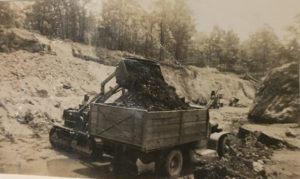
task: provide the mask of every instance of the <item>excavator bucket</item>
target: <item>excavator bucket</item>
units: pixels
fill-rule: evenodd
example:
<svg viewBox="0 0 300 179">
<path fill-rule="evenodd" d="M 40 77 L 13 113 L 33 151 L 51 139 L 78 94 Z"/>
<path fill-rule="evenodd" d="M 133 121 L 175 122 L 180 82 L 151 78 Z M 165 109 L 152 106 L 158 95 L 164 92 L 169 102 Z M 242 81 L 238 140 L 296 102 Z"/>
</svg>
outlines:
<svg viewBox="0 0 300 179">
<path fill-rule="evenodd" d="M 116 82 L 122 87 L 129 89 L 134 86 L 136 81 L 140 81 L 149 80 L 154 77 L 158 80 L 164 80 L 162 74 L 162 73 L 158 64 L 152 61 L 130 58 L 122 61 L 121 61 L 116 69 Z"/>
</svg>

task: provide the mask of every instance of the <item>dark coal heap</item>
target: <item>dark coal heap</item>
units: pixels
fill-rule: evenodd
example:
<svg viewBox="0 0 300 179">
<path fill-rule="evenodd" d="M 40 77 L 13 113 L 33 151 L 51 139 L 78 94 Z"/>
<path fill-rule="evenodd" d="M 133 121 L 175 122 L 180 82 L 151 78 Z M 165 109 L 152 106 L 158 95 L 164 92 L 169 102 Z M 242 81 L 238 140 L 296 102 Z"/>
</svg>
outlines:
<svg viewBox="0 0 300 179">
<path fill-rule="evenodd" d="M 139 60 L 130 60 L 126 62 L 126 69 L 130 74 L 125 83 L 120 82 L 116 82 L 128 90 L 126 93 L 115 102 L 125 106 L 145 109 L 149 111 L 179 110 L 184 110 L 189 108 L 189 104 L 185 103 L 184 98 L 180 98 L 176 93 L 175 88 L 171 86 L 166 83 L 163 77 L 159 66 L 152 62 L 143 61 Z"/>
<path fill-rule="evenodd" d="M 273 146 L 268 146 L 260 142 L 255 135 L 250 134 L 242 138 L 238 138 L 234 136 L 230 136 L 230 142 L 227 154 L 220 159 L 213 162 L 207 162 L 196 168 L 194 175 L 194 179 L 208 179 L 231 178 L 260 178 L 262 179 L 267 178 L 265 169 L 263 167 L 259 170 L 255 169 L 255 164 L 266 161 L 270 159 L 273 152 Z M 259 164 L 262 166 L 264 164 Z"/>
</svg>

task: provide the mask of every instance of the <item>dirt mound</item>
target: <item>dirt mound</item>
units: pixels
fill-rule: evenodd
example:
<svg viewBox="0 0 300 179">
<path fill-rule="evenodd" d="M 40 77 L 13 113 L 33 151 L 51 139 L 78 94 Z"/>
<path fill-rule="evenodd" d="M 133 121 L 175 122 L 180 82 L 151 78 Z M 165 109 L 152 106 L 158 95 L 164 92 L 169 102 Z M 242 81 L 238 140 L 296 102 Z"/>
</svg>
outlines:
<svg viewBox="0 0 300 179">
<path fill-rule="evenodd" d="M 299 67 L 297 63 L 291 63 L 282 66 L 273 70 L 265 78 L 263 82 L 256 95 L 253 106 L 249 113 L 249 119 L 252 121 L 262 123 L 278 123 L 295 122 L 299 122 L 300 118 L 300 112 L 299 103 L 300 105 L 299 96 Z"/>
<path fill-rule="evenodd" d="M 188 102 L 192 102 L 196 103 L 204 101 L 208 101 L 210 98 L 211 91 L 219 89 L 219 93 L 223 95 L 223 102 L 227 105 L 232 97 L 236 97 L 239 99 L 239 103 L 243 106 L 249 106 L 254 98 L 255 93 L 255 89 L 252 83 L 248 81 L 240 79 L 238 76 L 231 73 L 224 74 L 213 68 L 200 68 L 193 66 L 180 67 L 176 68 L 171 66 L 163 65 L 161 67 L 163 75 L 168 84 L 175 87 L 178 95 L 185 98 Z"/>
<path fill-rule="evenodd" d="M 50 52 L 51 50 L 50 46 L 43 43 L 39 41 L 39 40 L 35 35 L 34 33 L 31 33 L 24 31 L 16 29 L 9 29 L 1 28 L 0 26 L 0 52 L 10 53 L 19 50 L 25 50 L 33 53 L 38 52 Z"/>
<path fill-rule="evenodd" d="M 160 68 L 155 64 L 142 62 L 134 59 L 130 59 L 130 61 L 125 61 L 127 69 L 131 75 L 125 83 L 118 83 L 129 90 L 125 95 L 118 100 L 125 106 L 146 109 L 150 111 L 176 110 L 185 109 L 189 109 L 189 104 L 185 103 L 184 98 L 181 98 L 177 95 L 174 87 L 168 85 L 165 81 L 162 75 Z M 122 80 L 118 80 L 117 76 L 117 84 L 118 81 L 122 82 Z"/>
<path fill-rule="evenodd" d="M 23 46 L 30 48 L 36 44 L 39 50 L 40 46 L 37 44 L 47 44 L 57 55 L 50 53 L 30 53 L 36 51 L 29 49 L 20 49 L 17 51 L 11 51 L 11 53 L 0 53 L 0 67 L 1 65 L 0 78 L 1 93 L 0 96 L 0 135 L 7 136 L 11 136 L 15 138 L 22 137 L 29 137 L 38 134 L 47 134 L 48 130 L 51 126 L 52 121 L 60 121 L 64 109 L 75 106 L 81 103 L 84 94 L 94 95 L 100 91 L 100 83 L 109 75 L 114 71 L 115 67 L 108 67 L 97 63 L 81 60 L 72 56 L 72 44 L 67 42 L 57 40 L 51 41 L 43 36 L 18 29 L 10 29 L 5 30 L 6 36 L 0 35 L 0 39 L 9 38 L 10 34 L 22 34 L 16 36 L 18 40 L 20 36 L 29 35 L 30 46 L 25 39 Z M 31 35 L 35 39 L 34 41 L 31 41 Z M 109 83 L 108 88 L 114 84 Z M 19 43 L 19 47 L 23 47 Z M 17 48 L 12 49 L 17 50 Z"/>
</svg>

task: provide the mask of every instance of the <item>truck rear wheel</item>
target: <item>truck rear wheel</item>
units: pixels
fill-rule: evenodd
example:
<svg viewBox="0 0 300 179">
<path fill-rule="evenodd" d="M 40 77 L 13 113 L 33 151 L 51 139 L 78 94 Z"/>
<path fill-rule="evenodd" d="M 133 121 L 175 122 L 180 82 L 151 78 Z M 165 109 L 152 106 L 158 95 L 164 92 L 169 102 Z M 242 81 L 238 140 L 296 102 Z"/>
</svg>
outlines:
<svg viewBox="0 0 300 179">
<path fill-rule="evenodd" d="M 182 170 L 183 164 L 183 155 L 181 151 L 176 149 L 177 150 L 172 150 L 166 154 L 162 154 L 162 155 L 158 160 L 155 165 L 156 166 L 156 170 L 169 177 L 175 177 L 179 176 Z"/>
</svg>

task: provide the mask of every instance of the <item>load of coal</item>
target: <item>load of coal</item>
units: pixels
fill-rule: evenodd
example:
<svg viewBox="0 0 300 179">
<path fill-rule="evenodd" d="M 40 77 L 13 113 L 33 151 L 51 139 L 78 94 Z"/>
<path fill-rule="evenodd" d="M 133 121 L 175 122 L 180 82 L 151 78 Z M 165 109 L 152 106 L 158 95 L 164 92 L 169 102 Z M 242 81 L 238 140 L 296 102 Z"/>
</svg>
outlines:
<svg viewBox="0 0 300 179">
<path fill-rule="evenodd" d="M 196 167 L 194 174 L 194 178 L 197 179 L 199 178 L 204 179 L 233 178 L 267 178 L 266 173 L 264 167 L 264 163 L 270 161 L 270 158 L 273 152 L 272 148 L 262 143 L 258 140 L 256 136 L 252 135 L 249 135 L 244 138 L 238 138 L 234 136 L 230 136 L 230 143 L 226 153 L 221 159 L 213 162 L 208 163 L 204 163 L 200 166 Z"/>
<path fill-rule="evenodd" d="M 126 61 L 126 69 L 129 73 L 126 83 L 122 83 L 117 81 L 117 83 L 126 89 L 126 93 L 121 96 L 116 102 L 120 105 L 128 107 L 138 108 L 145 109 L 149 111 L 155 111 L 178 110 L 185 110 L 190 108 L 188 104 L 185 102 L 184 98 L 180 98 L 176 93 L 175 88 L 171 86 L 166 83 L 163 77 L 159 66 L 155 64 L 147 62 L 136 60 Z"/>
</svg>

